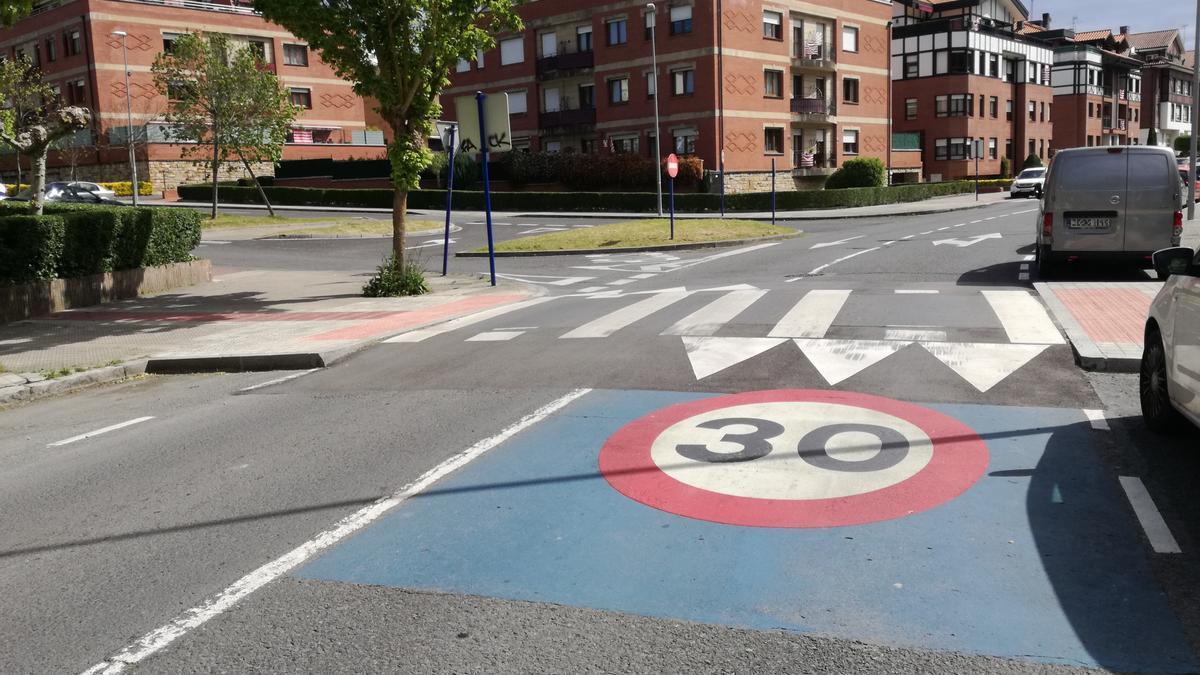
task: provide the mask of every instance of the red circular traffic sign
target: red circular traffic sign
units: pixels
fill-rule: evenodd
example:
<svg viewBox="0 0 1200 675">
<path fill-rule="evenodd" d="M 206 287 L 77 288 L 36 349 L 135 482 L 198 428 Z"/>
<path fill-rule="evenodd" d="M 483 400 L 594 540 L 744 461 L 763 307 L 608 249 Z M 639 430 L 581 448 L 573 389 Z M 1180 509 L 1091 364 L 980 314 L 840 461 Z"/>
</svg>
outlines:
<svg viewBox="0 0 1200 675">
<path fill-rule="evenodd" d="M 677 156 L 673 153 L 667 157 L 666 166 L 667 173 L 670 178 L 677 178 L 679 166 Z"/>
<path fill-rule="evenodd" d="M 967 491 L 987 469 L 988 448 L 974 431 L 957 420 L 928 408 L 876 396 L 848 392 L 805 390 L 778 390 L 742 393 L 683 403 L 651 413 L 625 426 L 607 440 L 599 455 L 599 469 L 613 488 L 637 502 L 677 515 L 730 525 L 791 528 L 818 528 L 864 524 L 903 517 L 936 507 Z"/>
</svg>

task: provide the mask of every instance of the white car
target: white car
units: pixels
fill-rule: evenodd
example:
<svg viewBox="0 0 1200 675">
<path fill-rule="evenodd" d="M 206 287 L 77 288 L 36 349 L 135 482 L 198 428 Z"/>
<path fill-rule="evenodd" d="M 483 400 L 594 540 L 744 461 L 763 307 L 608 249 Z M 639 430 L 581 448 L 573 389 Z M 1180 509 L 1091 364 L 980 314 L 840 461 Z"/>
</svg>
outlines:
<svg viewBox="0 0 1200 675">
<path fill-rule="evenodd" d="M 1047 169 L 1042 167 L 1024 169 L 1014 180 L 1010 188 L 1010 194 L 1011 198 L 1032 196 L 1041 197 Z"/>
<path fill-rule="evenodd" d="M 1145 342 L 1140 371 L 1140 396 L 1143 418 L 1149 428 L 1156 431 L 1167 431 L 1176 427 L 1181 417 L 1200 427 L 1200 254 L 1186 246 L 1158 250 L 1154 255 L 1154 264 L 1161 278 L 1168 278 L 1151 305 L 1145 332 Z"/>
<path fill-rule="evenodd" d="M 8 192 L 6 184 L 0 182 L 0 201 L 6 200 L 8 196 Z"/>
<path fill-rule="evenodd" d="M 82 189 L 96 194 L 105 199 L 116 199 L 115 191 L 93 182 L 74 181 L 66 184 L 68 185 L 78 187 Z"/>
</svg>

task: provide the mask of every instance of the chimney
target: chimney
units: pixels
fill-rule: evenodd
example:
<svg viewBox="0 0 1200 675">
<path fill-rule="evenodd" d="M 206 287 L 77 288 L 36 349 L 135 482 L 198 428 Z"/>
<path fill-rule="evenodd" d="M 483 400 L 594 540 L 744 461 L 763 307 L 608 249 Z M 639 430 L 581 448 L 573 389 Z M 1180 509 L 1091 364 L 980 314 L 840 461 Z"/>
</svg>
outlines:
<svg viewBox="0 0 1200 675">
<path fill-rule="evenodd" d="M 1129 33 L 1129 26 L 1121 26 L 1118 32 L 1122 35 L 1128 35 Z"/>
<path fill-rule="evenodd" d="M 1041 24 L 1042 28 L 1048 30 L 1050 29 L 1051 17 L 1050 13 L 1043 13 L 1042 15 Z"/>
</svg>

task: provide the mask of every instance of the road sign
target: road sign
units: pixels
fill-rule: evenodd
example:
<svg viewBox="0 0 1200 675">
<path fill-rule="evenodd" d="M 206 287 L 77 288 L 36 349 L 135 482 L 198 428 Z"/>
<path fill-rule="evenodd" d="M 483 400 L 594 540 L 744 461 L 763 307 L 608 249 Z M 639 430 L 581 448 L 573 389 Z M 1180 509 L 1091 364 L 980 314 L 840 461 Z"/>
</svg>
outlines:
<svg viewBox="0 0 1200 675">
<path fill-rule="evenodd" d="M 510 119 L 507 93 L 498 93 L 488 94 L 484 105 L 485 125 L 487 132 L 487 149 L 489 153 L 512 151 Z M 455 108 L 458 124 L 458 151 L 474 154 L 482 151 L 483 145 L 481 138 L 476 96 L 470 95 L 455 98 Z"/>
<path fill-rule="evenodd" d="M 666 164 L 666 170 L 669 177 L 673 179 L 677 177 L 679 168 L 678 159 L 676 155 L 673 153 L 667 157 Z"/>
<path fill-rule="evenodd" d="M 677 515 L 725 524 L 760 527 L 817 528 L 863 524 L 898 518 L 931 509 L 960 495 L 974 484 L 988 466 L 988 450 L 978 435 L 963 423 L 928 408 L 870 395 L 845 392 L 805 390 L 783 390 L 744 393 L 683 403 L 654 412 L 628 424 L 607 440 L 599 456 L 599 469 L 613 488 L 637 502 Z"/>
</svg>

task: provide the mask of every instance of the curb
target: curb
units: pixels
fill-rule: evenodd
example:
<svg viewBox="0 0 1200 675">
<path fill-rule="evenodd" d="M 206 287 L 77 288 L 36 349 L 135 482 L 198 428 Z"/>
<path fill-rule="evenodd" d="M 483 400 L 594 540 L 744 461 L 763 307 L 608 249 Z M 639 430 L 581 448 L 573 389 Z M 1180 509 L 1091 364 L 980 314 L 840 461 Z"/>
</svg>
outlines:
<svg viewBox="0 0 1200 675">
<path fill-rule="evenodd" d="M 1108 356 L 1089 336 L 1063 303 L 1057 297 L 1045 282 L 1035 282 L 1034 287 L 1039 296 L 1049 309 L 1054 319 L 1063 329 L 1072 348 L 1077 365 L 1084 370 L 1102 372 L 1127 373 L 1135 373 L 1140 371 L 1140 358 Z"/>
<path fill-rule="evenodd" d="M 781 241 L 800 237 L 804 235 L 803 230 L 794 233 L 744 239 L 645 246 L 641 247 L 619 247 L 584 249 L 573 249 L 546 251 L 495 251 L 495 257 L 536 257 L 606 253 L 622 254 L 627 253 L 701 249 L 738 246 L 761 242 Z M 455 257 L 472 258 L 485 258 L 490 255 L 486 252 L 455 252 Z"/>
<path fill-rule="evenodd" d="M 249 241 L 308 239 L 391 239 L 392 235 L 388 234 L 378 235 L 322 235 L 318 236 L 310 234 L 280 234 L 254 238 Z M 440 227 L 435 230 L 427 230 L 412 232 L 406 232 L 406 236 L 420 237 L 440 235 L 444 235 L 444 228 Z M 454 234 L 462 231 L 462 227 L 451 223 L 450 234 Z"/>
<path fill-rule="evenodd" d="M 82 389 L 102 384 L 110 384 L 143 374 L 147 372 L 147 362 L 142 360 L 128 362 L 118 365 L 99 368 L 58 378 L 44 380 L 0 389 L 0 407 L 73 392 Z"/>
</svg>

